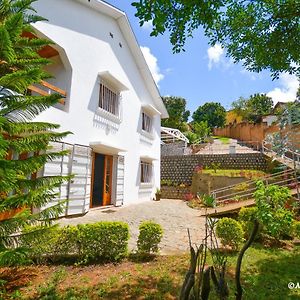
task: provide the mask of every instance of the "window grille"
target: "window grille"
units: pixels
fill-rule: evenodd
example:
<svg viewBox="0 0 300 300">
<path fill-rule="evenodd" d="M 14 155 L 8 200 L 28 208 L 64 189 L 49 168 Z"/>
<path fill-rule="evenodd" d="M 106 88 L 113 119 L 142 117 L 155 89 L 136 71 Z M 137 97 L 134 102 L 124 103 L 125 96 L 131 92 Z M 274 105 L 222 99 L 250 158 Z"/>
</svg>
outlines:
<svg viewBox="0 0 300 300">
<path fill-rule="evenodd" d="M 108 112 L 116 116 L 119 116 L 119 93 L 117 93 L 111 90 L 108 86 L 103 83 L 100 83 L 99 103 L 99 107 Z"/>
</svg>

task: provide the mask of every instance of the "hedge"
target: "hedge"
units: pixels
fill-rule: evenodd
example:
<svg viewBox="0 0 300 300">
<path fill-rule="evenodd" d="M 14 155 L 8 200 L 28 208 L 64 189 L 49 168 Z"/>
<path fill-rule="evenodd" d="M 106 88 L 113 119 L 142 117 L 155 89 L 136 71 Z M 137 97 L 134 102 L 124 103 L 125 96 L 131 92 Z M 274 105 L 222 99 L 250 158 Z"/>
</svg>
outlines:
<svg viewBox="0 0 300 300">
<path fill-rule="evenodd" d="M 147 254 L 156 253 L 160 250 L 158 246 L 162 238 L 163 234 L 163 230 L 161 226 L 161 225 L 151 221 L 145 221 L 140 224 L 139 229 L 139 234 L 137 242 L 138 252 L 141 253 Z"/>
<path fill-rule="evenodd" d="M 231 218 L 224 217 L 217 222 L 216 227 L 216 234 L 219 239 L 220 237 L 221 243 L 225 246 L 229 246 L 235 251 L 237 251 L 244 240 L 244 231 L 241 224 L 237 221 Z"/>
<path fill-rule="evenodd" d="M 98 223 L 82 225 L 61 227 L 56 226 L 46 230 L 36 226 L 27 228 L 21 239 L 21 246 L 28 249 L 32 260 L 38 263 L 44 263 L 50 261 L 63 261 L 69 259 L 77 263 L 87 263 L 99 261 L 110 262 L 118 261 L 127 256 L 128 249 L 129 229 L 127 224 L 122 222 L 98 222 Z"/>
</svg>

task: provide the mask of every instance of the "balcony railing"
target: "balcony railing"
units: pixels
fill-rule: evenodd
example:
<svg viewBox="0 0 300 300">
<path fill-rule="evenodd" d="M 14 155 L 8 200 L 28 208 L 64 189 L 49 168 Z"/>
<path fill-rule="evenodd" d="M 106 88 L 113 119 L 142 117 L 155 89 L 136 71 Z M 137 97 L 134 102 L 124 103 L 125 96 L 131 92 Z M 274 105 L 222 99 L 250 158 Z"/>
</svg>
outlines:
<svg viewBox="0 0 300 300">
<path fill-rule="evenodd" d="M 39 84 L 40 85 L 31 85 L 27 88 L 31 91 L 43 96 L 47 96 L 51 94 L 56 93 L 60 94 L 62 97 L 63 98 L 59 100 L 59 103 L 64 105 L 65 103 L 65 99 L 67 95 L 66 91 L 63 90 L 47 82 L 42 80 Z"/>
</svg>

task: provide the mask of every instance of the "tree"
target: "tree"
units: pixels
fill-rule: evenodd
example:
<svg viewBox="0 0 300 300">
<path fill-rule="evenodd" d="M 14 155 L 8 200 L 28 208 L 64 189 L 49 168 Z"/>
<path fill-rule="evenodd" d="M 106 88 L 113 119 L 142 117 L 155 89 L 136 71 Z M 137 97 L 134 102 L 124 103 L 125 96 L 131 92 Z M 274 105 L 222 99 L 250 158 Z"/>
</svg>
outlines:
<svg viewBox="0 0 300 300">
<path fill-rule="evenodd" d="M 199 106 L 197 110 L 193 113 L 193 118 L 194 122 L 200 123 L 201 122 L 207 122 L 208 127 L 211 128 L 218 127 L 222 127 L 225 125 L 226 119 L 226 111 L 224 107 L 219 103 L 213 102 L 209 102 L 202 105 L 204 106 Z"/>
<path fill-rule="evenodd" d="M 186 109 L 186 101 L 185 99 L 180 97 L 171 96 L 169 97 L 164 97 L 162 98 L 167 110 L 169 115 L 169 119 L 163 119 L 162 122 L 162 126 L 179 129 L 179 130 L 184 131 L 185 131 L 187 126 L 186 123 L 188 120 L 189 115 L 190 117 L 190 111 Z"/>
<path fill-rule="evenodd" d="M 28 94 L 27 90 L 30 85 L 36 84 L 50 76 L 42 68 L 50 62 L 46 59 L 41 58 L 37 52 L 42 48 L 50 43 L 46 40 L 37 38 L 31 39 L 22 36 L 23 31 L 33 33 L 33 29 L 29 24 L 44 19 L 37 15 L 31 5 L 37 0 L 2 0 L 0 6 L 0 137 L 0 213 L 12 214 L 9 218 L 0 221 L 0 265 L 12 265 L 26 261 L 28 249 L 23 249 L 19 244 L 19 238 L 22 234 L 22 230 L 29 225 L 38 223 L 43 231 L 50 223 L 50 219 L 56 217 L 62 210 L 61 205 L 56 205 L 46 209 L 41 209 L 50 201 L 56 197 L 56 190 L 67 177 L 55 176 L 35 176 L 47 161 L 63 156 L 66 152 L 50 152 L 49 143 L 59 141 L 68 134 L 68 132 L 58 133 L 59 125 L 43 122 L 34 122 L 33 119 L 41 112 L 58 102 L 61 96 L 55 94 L 47 96 L 33 96 Z M 36 208 L 40 212 L 32 212 L 31 208 Z M 30 233 L 34 236 L 35 230 Z"/>
<path fill-rule="evenodd" d="M 137 8 L 136 16 L 140 19 L 140 24 L 152 20 L 153 27 L 152 36 L 162 34 L 166 31 L 170 32 L 170 42 L 172 43 L 174 53 L 183 50 L 187 37 L 192 37 L 193 31 L 202 26 L 205 34 L 209 38 L 211 46 L 220 43 L 222 47 L 227 49 L 227 53 L 236 62 L 241 62 L 247 70 L 258 72 L 264 69 L 269 69 L 275 79 L 281 72 L 286 71 L 292 74 L 300 75 L 300 55 L 298 48 L 300 41 L 300 29 L 299 25 L 300 11 L 300 5 L 298 0 L 280 1 L 259 0 L 251 1 L 235 0 L 195 1 L 173 0 L 142 0 L 131 4 Z"/>
<path fill-rule="evenodd" d="M 202 140 L 208 137 L 211 133 L 211 129 L 208 125 L 207 121 L 203 121 L 199 122 L 194 122 L 191 124 L 193 131 L 197 136 L 199 140 Z"/>
<path fill-rule="evenodd" d="M 251 95 L 249 99 L 246 99 L 242 97 L 232 103 L 232 106 L 235 112 L 239 115 L 243 117 L 243 120 L 250 122 L 260 122 L 262 117 L 262 116 L 267 115 L 271 113 L 273 108 L 273 103 L 272 98 L 269 97 L 264 94 L 253 94 L 255 95 Z"/>
</svg>

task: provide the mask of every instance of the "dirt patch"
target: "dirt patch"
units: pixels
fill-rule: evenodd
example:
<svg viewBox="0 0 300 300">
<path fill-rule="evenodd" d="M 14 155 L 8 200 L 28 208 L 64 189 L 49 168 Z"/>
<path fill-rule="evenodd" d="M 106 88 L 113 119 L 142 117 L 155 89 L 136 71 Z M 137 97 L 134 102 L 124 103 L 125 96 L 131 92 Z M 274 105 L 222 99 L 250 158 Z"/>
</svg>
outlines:
<svg viewBox="0 0 300 300">
<path fill-rule="evenodd" d="M 62 295 L 69 292 L 70 294 L 79 293 L 75 299 L 81 299 L 81 297 L 88 297 L 83 299 L 99 299 L 103 296 L 103 299 L 145 299 L 139 294 L 142 290 L 147 293 L 152 294 L 158 290 L 164 295 L 164 299 L 176 299 L 175 295 L 178 291 L 179 285 L 188 265 L 188 256 L 159 256 L 148 262 L 137 262 L 127 261 L 117 264 L 113 264 L 82 266 L 35 266 L 15 268 L 0 268 L 0 280 L 6 280 L 3 289 L 7 292 L 3 299 L 8 299 L 17 289 L 21 294 L 24 299 L 39 299 L 46 289 L 48 294 L 52 285 L 55 295 Z M 172 290 L 171 285 L 174 285 L 174 295 L 168 294 L 167 290 Z M 135 294 L 136 298 L 130 297 Z M 98 294 L 102 296 L 98 298 Z"/>
</svg>

